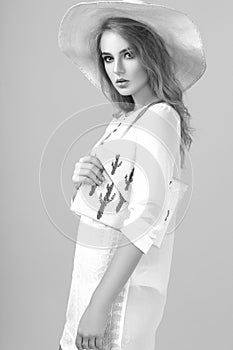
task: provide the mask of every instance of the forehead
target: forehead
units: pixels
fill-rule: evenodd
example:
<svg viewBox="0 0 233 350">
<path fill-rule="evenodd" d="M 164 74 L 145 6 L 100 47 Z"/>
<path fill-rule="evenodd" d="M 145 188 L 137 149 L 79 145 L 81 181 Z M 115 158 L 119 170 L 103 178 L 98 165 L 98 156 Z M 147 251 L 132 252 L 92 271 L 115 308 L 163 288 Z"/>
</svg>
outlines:
<svg viewBox="0 0 233 350">
<path fill-rule="evenodd" d="M 100 48 L 102 52 L 108 52 L 117 53 L 124 49 L 130 48 L 129 47 L 129 43 L 121 36 L 117 33 L 112 31 L 105 31 L 102 35 L 100 43 Z"/>
</svg>

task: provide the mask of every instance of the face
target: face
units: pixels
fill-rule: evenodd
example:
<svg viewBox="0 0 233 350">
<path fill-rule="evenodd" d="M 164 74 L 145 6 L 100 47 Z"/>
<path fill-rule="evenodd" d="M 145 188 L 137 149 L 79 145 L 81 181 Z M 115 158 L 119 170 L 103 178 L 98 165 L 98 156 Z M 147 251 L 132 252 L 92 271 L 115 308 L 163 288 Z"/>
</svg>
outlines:
<svg viewBox="0 0 233 350">
<path fill-rule="evenodd" d="M 135 97 L 142 93 L 143 95 L 143 91 L 148 90 L 148 84 L 147 86 L 148 78 L 145 69 L 141 65 L 138 58 L 132 50 L 129 45 L 127 41 L 123 39 L 120 35 L 112 31 L 105 31 L 101 37 L 100 48 L 102 53 L 102 57 L 104 61 L 105 70 L 111 81 L 113 85 L 116 89 L 121 95 L 131 95 Z M 116 83 L 116 80 L 121 78 L 128 80 L 129 81 L 121 85 Z"/>
</svg>

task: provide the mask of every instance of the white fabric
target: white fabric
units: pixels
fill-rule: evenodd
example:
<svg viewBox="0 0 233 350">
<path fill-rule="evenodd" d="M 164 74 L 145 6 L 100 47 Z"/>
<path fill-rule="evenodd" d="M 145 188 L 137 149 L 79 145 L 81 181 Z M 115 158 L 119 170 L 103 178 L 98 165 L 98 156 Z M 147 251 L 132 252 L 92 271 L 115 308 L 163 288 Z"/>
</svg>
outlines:
<svg viewBox="0 0 233 350">
<path fill-rule="evenodd" d="M 62 350 L 76 350 L 75 341 L 78 324 L 83 312 L 87 306 L 92 294 L 100 281 L 110 262 L 119 238 L 123 233 L 144 253 L 127 283 L 112 305 L 111 318 L 107 328 L 106 338 L 110 341 L 105 345 L 104 350 L 155 350 L 155 335 L 163 315 L 167 294 L 175 232 L 168 234 L 169 226 L 175 227 L 177 204 L 188 186 L 182 182 L 176 181 L 174 176 L 179 177 L 180 156 L 178 150 L 179 128 L 179 120 L 175 111 L 164 102 L 150 107 L 151 114 L 146 112 L 140 119 L 140 124 L 146 131 L 146 139 L 139 139 L 145 147 L 141 147 L 137 139 L 136 163 L 148 169 L 149 201 L 141 187 L 141 182 L 137 182 L 138 176 L 134 177 L 130 199 L 130 213 L 139 212 L 141 202 L 144 207 L 143 213 L 136 221 L 140 224 L 131 226 L 136 230 L 136 236 L 140 235 L 140 230 L 147 228 L 146 234 L 138 238 L 131 234 L 130 225 L 125 224 L 120 232 L 85 216 L 81 215 L 78 231 L 78 241 L 83 242 L 90 237 L 98 237 L 98 243 L 109 248 L 104 249 L 89 247 L 77 243 L 74 258 L 72 278 L 64 328 L 60 341 Z M 112 134 L 108 140 L 121 137 L 127 126 L 122 124 L 116 132 Z M 100 143 L 119 122 L 113 120 L 107 128 L 103 136 L 95 146 Z M 145 155 L 149 150 L 156 154 L 152 166 Z M 148 129 L 157 136 L 153 145 L 148 135 Z M 135 141 L 135 135 L 141 136 L 134 127 L 130 132 Z M 164 221 L 164 213 L 167 218 L 167 209 L 171 210 L 168 220 Z M 126 121 L 130 123 L 136 115 L 132 114 Z M 174 187 L 169 187 L 169 180 L 172 176 Z M 151 205 L 158 208 L 157 212 L 151 211 Z M 166 147 L 158 142 L 159 138 L 164 141 Z M 151 170 L 155 176 L 150 178 Z M 155 225 L 151 223 L 157 218 Z M 160 150 L 156 152 L 156 147 Z"/>
<path fill-rule="evenodd" d="M 141 250 L 146 254 L 152 244 L 160 246 L 166 230 L 165 225 L 171 220 L 171 204 L 177 196 L 177 192 L 183 192 L 179 182 L 172 179 L 174 165 L 178 166 L 175 162 L 175 158 L 179 150 L 180 140 L 180 122 L 174 109 L 164 103 L 160 103 L 156 107 L 151 106 L 139 119 L 135 118 L 135 124 L 132 116 L 119 127 L 114 129 L 115 134 L 108 134 L 104 142 L 93 147 L 91 153 L 97 156 L 104 166 L 104 174 L 105 180 L 101 186 L 90 187 L 90 185 L 82 186 L 78 191 L 71 205 L 70 209 L 78 215 L 85 215 L 113 228 L 119 229 Z M 132 126 L 128 131 L 127 126 Z"/>
<path fill-rule="evenodd" d="M 124 221 L 121 230 L 131 242 L 146 254 L 149 250 L 152 244 L 160 248 L 168 227 L 179 201 L 182 197 L 188 186 L 178 179 L 173 177 L 174 173 L 179 178 L 180 166 L 180 120 L 178 115 L 172 107 L 165 103 L 158 103 L 150 107 L 133 125 L 129 131 L 125 132 L 135 119 L 135 114 L 131 114 L 113 134 L 106 140 L 102 146 L 98 146 L 103 139 L 119 124 L 119 120 L 112 122 L 106 131 L 103 138 L 93 148 L 100 157 L 100 159 L 104 159 L 103 154 L 112 153 L 110 160 L 114 157 L 114 152 L 119 154 L 122 165 L 117 172 L 111 176 L 114 182 L 129 203 L 127 217 Z M 134 161 L 134 171 L 132 181 L 130 185 L 130 191 L 124 191 L 124 185 L 123 176 L 130 167 L 127 163 L 127 158 Z M 110 174 L 112 161 L 104 166 Z M 120 218 L 115 214 L 118 221 L 120 222 Z M 121 214 L 121 218 L 125 216 Z"/>
<path fill-rule="evenodd" d="M 132 183 L 132 193 L 129 203 L 130 216 L 128 220 L 125 220 L 124 226 L 121 231 L 140 249 L 145 253 L 147 253 L 152 244 L 157 245 L 159 248 L 161 244 L 161 237 L 159 237 L 159 233 L 163 227 L 165 218 L 169 207 L 169 182 L 172 177 L 174 165 L 178 166 L 175 162 L 178 151 L 179 153 L 180 137 L 180 122 L 174 109 L 165 103 L 161 103 L 156 105 L 151 106 L 133 126 L 134 130 L 134 134 L 132 141 L 136 138 L 136 145 L 137 143 L 136 153 L 134 179 Z M 137 178 L 137 173 L 140 166 L 145 172 L 144 181 L 148 187 L 148 191 L 142 190 L 143 180 Z M 123 138 L 129 138 L 128 132 Z"/>
</svg>

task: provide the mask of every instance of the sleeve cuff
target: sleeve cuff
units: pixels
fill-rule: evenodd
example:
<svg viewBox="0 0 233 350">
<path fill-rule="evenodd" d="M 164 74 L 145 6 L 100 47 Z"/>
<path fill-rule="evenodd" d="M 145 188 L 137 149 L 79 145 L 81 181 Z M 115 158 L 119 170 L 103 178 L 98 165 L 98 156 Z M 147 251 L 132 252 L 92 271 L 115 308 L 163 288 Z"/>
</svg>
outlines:
<svg viewBox="0 0 233 350">
<path fill-rule="evenodd" d="M 133 244 L 145 254 L 147 254 L 147 253 L 152 245 L 153 245 L 153 242 L 151 238 L 147 235 L 146 235 L 141 238 L 134 241 L 131 241 L 132 245 Z M 124 234 L 124 231 L 121 232 Z"/>
</svg>

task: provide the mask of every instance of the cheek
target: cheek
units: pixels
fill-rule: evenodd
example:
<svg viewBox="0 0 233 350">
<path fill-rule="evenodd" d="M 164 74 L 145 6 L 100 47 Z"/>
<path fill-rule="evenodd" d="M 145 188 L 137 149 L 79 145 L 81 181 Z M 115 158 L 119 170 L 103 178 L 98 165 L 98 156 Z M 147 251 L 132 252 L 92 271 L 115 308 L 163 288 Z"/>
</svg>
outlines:
<svg viewBox="0 0 233 350">
<path fill-rule="evenodd" d="M 106 65 L 105 68 L 105 70 L 110 79 L 112 80 L 113 76 L 113 72 L 111 67 L 109 66 L 111 65 Z"/>
<path fill-rule="evenodd" d="M 137 85 L 143 85 L 147 82 L 148 78 L 147 80 L 147 75 L 145 71 L 140 67 L 134 72 L 134 76 L 135 82 Z"/>
<path fill-rule="evenodd" d="M 142 78 L 143 76 L 145 80 L 147 76 L 147 75 L 145 70 L 140 66 L 139 68 L 138 66 L 138 76 L 139 74 Z"/>
<path fill-rule="evenodd" d="M 135 64 L 131 65 L 130 71 L 131 69 L 131 74 L 133 74 L 137 80 L 140 79 L 140 80 L 143 79 L 143 80 L 146 79 L 146 73 L 144 69 L 143 69 L 139 63 L 140 62 L 135 62 Z"/>
<path fill-rule="evenodd" d="M 109 75 L 110 71 L 107 65 L 104 65 L 106 73 Z"/>
</svg>

